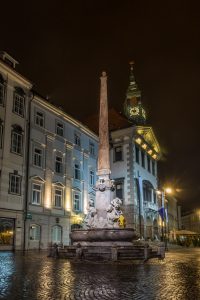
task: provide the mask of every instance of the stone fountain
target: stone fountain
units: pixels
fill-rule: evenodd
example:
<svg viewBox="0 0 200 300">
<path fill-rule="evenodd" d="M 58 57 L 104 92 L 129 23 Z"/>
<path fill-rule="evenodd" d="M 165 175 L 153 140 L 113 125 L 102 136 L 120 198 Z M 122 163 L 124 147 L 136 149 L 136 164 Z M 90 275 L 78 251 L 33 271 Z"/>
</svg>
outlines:
<svg viewBox="0 0 200 300">
<path fill-rule="evenodd" d="M 83 246 L 86 251 L 93 247 L 93 253 L 97 252 L 98 254 L 105 252 L 105 247 L 111 253 L 111 248 L 119 246 L 121 247 L 132 246 L 132 241 L 138 237 L 134 229 L 125 227 L 125 218 L 121 209 L 122 201 L 118 198 L 113 199 L 113 194 L 115 189 L 114 185 L 114 181 L 110 179 L 111 170 L 110 170 L 109 147 L 108 115 L 107 84 L 107 77 L 105 71 L 100 78 L 101 81 L 100 96 L 99 132 L 98 168 L 97 173 L 98 179 L 95 187 L 96 193 L 96 199 L 95 208 L 91 200 L 88 204 L 88 212 L 83 223 L 83 229 L 73 230 L 71 234 L 71 238 L 73 245 L 78 245 L 79 248 Z"/>
</svg>

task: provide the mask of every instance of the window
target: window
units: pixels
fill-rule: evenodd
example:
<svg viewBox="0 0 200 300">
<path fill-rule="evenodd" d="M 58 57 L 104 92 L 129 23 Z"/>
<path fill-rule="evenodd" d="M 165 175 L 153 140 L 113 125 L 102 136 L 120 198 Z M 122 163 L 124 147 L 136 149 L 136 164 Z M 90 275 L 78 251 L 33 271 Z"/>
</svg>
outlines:
<svg viewBox="0 0 200 300">
<path fill-rule="evenodd" d="M 14 129 L 13 131 L 12 129 L 11 140 L 11 152 L 17 154 L 22 155 L 22 149 L 23 143 L 22 130 L 21 133 L 18 129 L 18 131 Z"/>
<path fill-rule="evenodd" d="M 9 193 L 19 195 L 21 194 L 21 176 L 20 176 L 17 174 L 9 174 Z"/>
<path fill-rule="evenodd" d="M 14 95 L 13 108 L 13 112 L 23 117 L 24 115 L 24 96 L 21 95 L 15 92 Z"/>
<path fill-rule="evenodd" d="M 94 179 L 94 175 L 95 175 L 93 170 L 90 170 L 90 177 L 89 181 L 91 186 L 94 186 L 94 182 L 95 184 Z"/>
<path fill-rule="evenodd" d="M 40 239 L 40 226 L 38 225 L 31 225 L 30 228 L 30 240 L 32 240 L 39 241 Z"/>
<path fill-rule="evenodd" d="M 42 167 L 42 150 L 38 148 L 34 147 L 33 162 L 34 165 L 40 167 Z"/>
<path fill-rule="evenodd" d="M 94 156 L 95 154 L 95 147 L 93 143 L 90 143 L 89 146 L 89 150 L 90 154 Z"/>
<path fill-rule="evenodd" d="M 44 114 L 42 112 L 36 111 L 35 114 L 35 124 L 41 127 L 44 127 Z"/>
<path fill-rule="evenodd" d="M 144 151 L 141 151 L 141 155 L 142 167 L 145 168 L 145 155 Z"/>
<path fill-rule="evenodd" d="M 155 177 L 155 161 L 152 160 L 152 173 Z"/>
<path fill-rule="evenodd" d="M 62 230 L 61 226 L 56 225 L 52 227 L 52 243 L 61 243 L 62 241 Z"/>
<path fill-rule="evenodd" d="M 41 203 L 41 186 L 42 185 L 33 183 L 32 188 L 32 204 L 40 205 Z"/>
<path fill-rule="evenodd" d="M 80 211 L 81 210 L 81 206 L 80 203 L 81 205 L 80 200 L 80 194 L 76 193 L 74 195 L 74 202 L 73 207 L 74 211 Z"/>
<path fill-rule="evenodd" d="M 140 163 L 139 155 L 140 151 L 139 147 L 137 146 L 135 146 L 135 159 L 138 164 Z"/>
<path fill-rule="evenodd" d="M 3 140 L 3 124 L 0 118 L 0 148 L 2 148 Z"/>
<path fill-rule="evenodd" d="M 147 167 L 149 172 L 151 172 L 151 160 L 149 156 L 147 156 Z"/>
<path fill-rule="evenodd" d="M 62 206 L 62 190 L 58 189 L 55 189 L 54 204 L 55 207 L 57 207 L 61 208 Z"/>
<path fill-rule="evenodd" d="M 123 193 L 123 189 L 124 181 L 122 180 L 115 180 L 115 185 L 116 197 L 121 199 L 122 201 L 124 197 Z"/>
<path fill-rule="evenodd" d="M 143 180 L 143 198 L 144 202 L 149 202 L 153 201 L 152 196 L 153 196 L 152 193 L 153 187 L 151 183 L 149 181 Z"/>
<path fill-rule="evenodd" d="M 77 163 L 75 163 L 74 168 L 74 177 L 75 179 L 80 180 L 81 179 L 80 172 L 80 165 Z"/>
<path fill-rule="evenodd" d="M 117 161 L 122 161 L 122 146 L 118 146 L 114 148 L 114 160 Z"/>
<path fill-rule="evenodd" d="M 3 105 L 4 103 L 5 88 L 4 83 L 0 81 L 0 105 Z M 1 81 L 1 76 L 0 79 Z"/>
<path fill-rule="evenodd" d="M 62 157 L 58 156 L 56 156 L 55 159 L 55 172 L 60 174 L 61 172 L 62 174 Z"/>
<path fill-rule="evenodd" d="M 64 133 L 64 125 L 62 123 L 58 122 L 56 122 L 56 134 L 63 137 Z"/>
<path fill-rule="evenodd" d="M 80 134 L 75 133 L 74 136 L 74 140 L 75 146 L 76 144 L 79 148 L 81 145 L 81 143 Z"/>
</svg>

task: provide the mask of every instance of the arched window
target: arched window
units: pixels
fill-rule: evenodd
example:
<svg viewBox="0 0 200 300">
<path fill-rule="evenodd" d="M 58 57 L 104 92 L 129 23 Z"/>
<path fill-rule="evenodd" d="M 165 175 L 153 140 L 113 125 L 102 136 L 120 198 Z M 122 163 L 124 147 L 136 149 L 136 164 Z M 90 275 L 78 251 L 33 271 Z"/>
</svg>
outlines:
<svg viewBox="0 0 200 300">
<path fill-rule="evenodd" d="M 52 243 L 61 243 L 62 241 L 62 227 L 58 225 L 56 225 L 52 227 Z"/>
<path fill-rule="evenodd" d="M 39 241 L 40 239 L 40 232 L 41 230 L 39 225 L 33 224 L 30 226 L 30 240 Z"/>
</svg>

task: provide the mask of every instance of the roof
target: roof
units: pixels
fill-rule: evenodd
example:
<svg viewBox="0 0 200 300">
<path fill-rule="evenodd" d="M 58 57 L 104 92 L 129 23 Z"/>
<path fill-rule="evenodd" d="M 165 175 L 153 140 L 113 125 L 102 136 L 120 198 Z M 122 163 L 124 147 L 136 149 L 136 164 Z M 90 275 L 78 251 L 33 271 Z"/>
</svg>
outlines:
<svg viewBox="0 0 200 300">
<path fill-rule="evenodd" d="M 126 119 L 122 114 L 122 113 L 117 112 L 114 108 L 112 108 L 108 110 L 108 118 L 109 130 L 111 131 L 125 128 L 133 126 L 133 124 Z M 92 115 L 83 120 L 84 124 L 86 125 L 92 130 L 96 133 L 98 134 L 99 128 L 99 114 L 96 114 Z"/>
</svg>

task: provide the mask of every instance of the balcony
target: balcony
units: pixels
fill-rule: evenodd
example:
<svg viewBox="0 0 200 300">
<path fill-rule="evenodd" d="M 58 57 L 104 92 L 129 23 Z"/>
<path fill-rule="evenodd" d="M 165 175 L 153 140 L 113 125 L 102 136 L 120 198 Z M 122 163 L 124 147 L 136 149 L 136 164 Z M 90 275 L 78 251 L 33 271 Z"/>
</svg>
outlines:
<svg viewBox="0 0 200 300">
<path fill-rule="evenodd" d="M 155 212 L 159 211 L 158 210 L 158 205 L 152 202 L 144 202 L 144 208 L 145 210 L 149 210 Z"/>
</svg>

